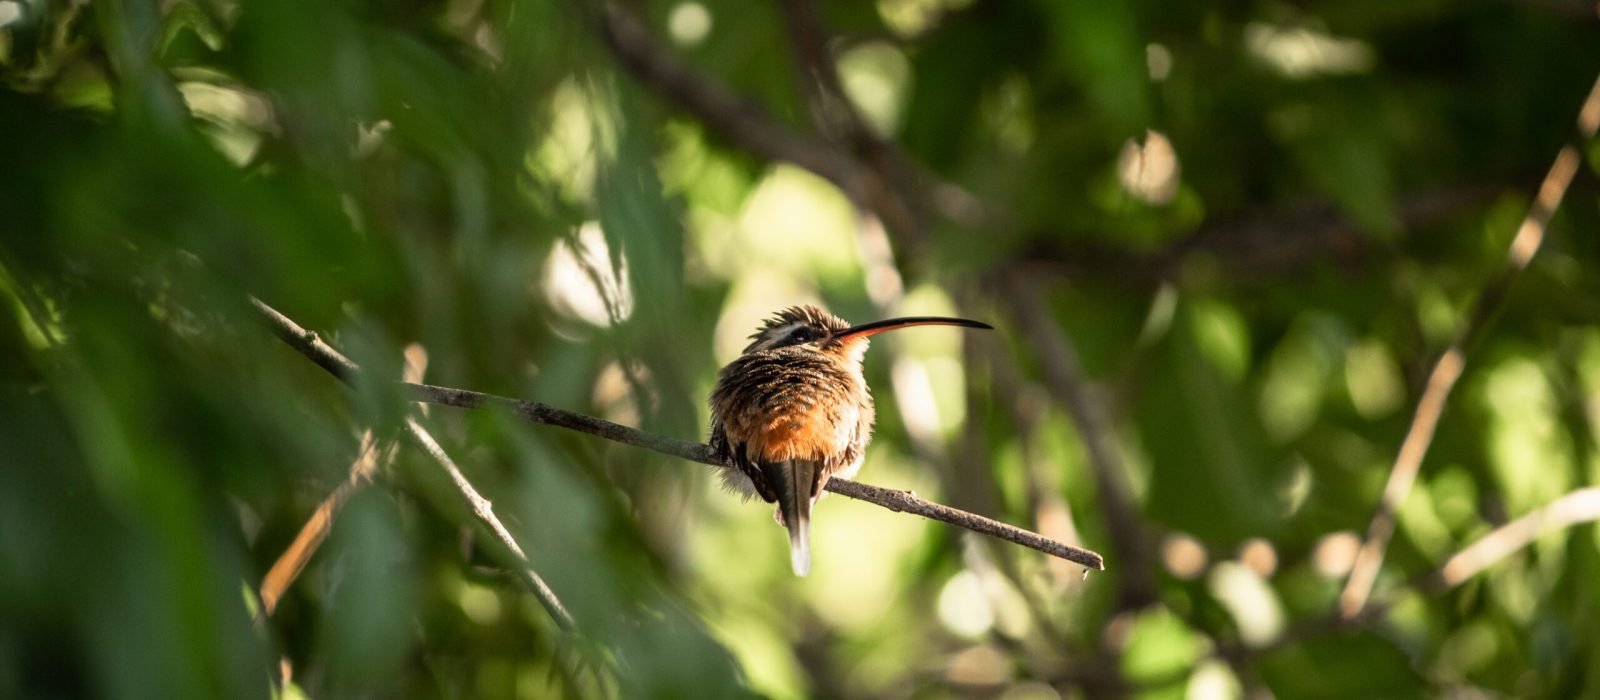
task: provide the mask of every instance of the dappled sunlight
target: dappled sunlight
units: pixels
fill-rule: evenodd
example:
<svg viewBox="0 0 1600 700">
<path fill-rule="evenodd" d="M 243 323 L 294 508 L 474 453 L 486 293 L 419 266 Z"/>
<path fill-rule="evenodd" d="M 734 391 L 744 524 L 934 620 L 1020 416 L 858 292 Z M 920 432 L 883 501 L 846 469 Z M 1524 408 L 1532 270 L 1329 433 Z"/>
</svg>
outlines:
<svg viewBox="0 0 1600 700">
<path fill-rule="evenodd" d="M 945 628 L 958 635 L 974 639 L 981 638 L 995 625 L 995 615 L 983 590 L 982 582 L 976 574 L 969 570 L 962 570 L 950 578 L 942 588 L 938 598 L 938 617 Z"/>
<path fill-rule="evenodd" d="M 591 201 L 600 163 L 614 155 L 616 148 L 616 128 L 608 111 L 602 107 L 597 89 L 576 79 L 567 79 L 554 90 L 548 105 L 548 126 L 542 143 L 530 153 L 530 168 L 544 175 L 546 180 L 557 186 L 565 197 L 573 202 Z"/>
<path fill-rule="evenodd" d="M 902 577 L 907 567 L 913 566 L 912 557 L 930 528 L 940 525 L 918 518 L 909 518 L 838 496 L 829 496 L 820 500 L 814 512 L 812 537 L 814 562 L 812 574 L 803 581 L 802 594 L 818 617 L 843 634 L 863 634 L 877 626 L 885 615 L 890 613 L 912 582 Z M 873 483 L 897 483 L 896 475 L 883 449 L 872 449 L 862 470 L 862 478 Z M 774 528 L 773 539 L 782 544 L 781 528 Z"/>
<path fill-rule="evenodd" d="M 1312 550 L 1312 563 L 1318 574 L 1329 579 L 1338 579 L 1347 575 L 1354 563 L 1361 541 L 1357 533 L 1350 531 L 1340 531 L 1324 535 L 1319 538 Z"/>
<path fill-rule="evenodd" d="M 1187 683 L 1184 696 L 1186 700 L 1220 700 L 1245 697 L 1244 688 L 1238 677 L 1225 661 L 1218 659 L 1208 659 L 1197 664 Z"/>
<path fill-rule="evenodd" d="M 918 699 L 1563 697 L 1600 686 L 1590 575 L 1600 549 L 1600 287 L 1593 186 L 1600 101 L 1594 28 L 1550 2 L 1481 5 L 1008 2 L 925 0 L 503 2 L 448 0 L 369 4 L 0 0 L 0 465 L 0 511 L 0 697 L 337 697 Z M 782 329 L 786 368 L 740 366 L 760 390 L 710 409 L 719 374 L 774 312 L 809 303 L 857 325 L 904 315 L 970 318 L 992 330 L 924 326 L 874 337 L 861 369 L 878 414 L 868 446 L 853 382 L 819 394 L 801 357 L 823 334 L 801 323 Z M 811 511 L 808 566 L 797 562 L 771 504 L 724 488 L 728 442 L 864 459 Z M 805 497 L 805 470 L 789 464 L 769 489 Z"/>
<path fill-rule="evenodd" d="M 498 623 L 502 613 L 502 608 L 498 592 L 484 586 L 464 581 L 459 582 L 460 587 L 457 596 L 457 600 L 462 612 L 476 624 L 487 625 Z"/>
<path fill-rule="evenodd" d="M 740 278 L 729 292 L 714 330 L 713 349 L 718 368 L 725 365 L 740 355 L 751 342 L 751 336 L 765 320 L 781 309 L 797 305 L 821 303 L 813 289 L 807 289 L 792 277 L 778 274 L 752 275 Z"/>
<path fill-rule="evenodd" d="M 1159 82 L 1166 80 L 1170 74 L 1173 67 L 1173 58 L 1170 50 L 1161 43 L 1149 43 L 1145 48 L 1147 68 L 1149 76 L 1152 81 Z"/>
<path fill-rule="evenodd" d="M 1437 559 L 1447 556 L 1449 551 L 1458 545 L 1451 529 L 1440 515 L 1441 506 L 1448 507 L 1448 503 L 1439 502 L 1452 496 L 1447 488 L 1435 488 L 1413 492 L 1401 507 L 1401 527 L 1417 548 L 1432 558 Z M 1437 478 L 1443 479 L 1448 478 L 1449 471 Z"/>
<path fill-rule="evenodd" d="M 704 41 L 713 28 L 713 16 L 703 3 L 688 1 L 675 4 L 668 15 L 668 31 L 674 42 L 682 46 L 692 47 Z"/>
<path fill-rule="evenodd" d="M 1236 381 L 1243 378 L 1251 363 L 1249 329 L 1237 308 L 1229 303 L 1213 298 L 1191 298 L 1189 302 L 1191 327 L 1198 347 L 1207 360 L 1228 379 Z"/>
<path fill-rule="evenodd" d="M 902 119 L 911 76 L 909 61 L 900 50 L 885 42 L 868 42 L 848 49 L 837 58 L 843 89 L 871 126 L 881 135 L 891 135 L 897 131 Z"/>
<path fill-rule="evenodd" d="M 1244 28 L 1245 47 L 1258 59 L 1285 77 L 1292 79 L 1304 79 L 1321 75 L 1341 75 L 1365 73 L 1373 69 L 1376 63 L 1375 53 L 1370 45 L 1360 40 L 1337 37 L 1316 29 L 1307 27 L 1285 27 L 1253 21 Z"/>
<path fill-rule="evenodd" d="M 925 363 L 914 360 L 902 358 L 894 361 L 891 368 L 891 380 L 900 415 L 907 431 L 918 439 L 928 439 L 937 436 L 948 421 L 942 420 L 940 408 L 933 389 L 932 378 Z"/>
<path fill-rule="evenodd" d="M 635 302 L 628 278 L 628 263 L 626 254 L 618 255 L 615 266 L 604 235 L 597 222 L 589 222 L 581 226 L 573 238 L 558 240 L 545 262 L 540 287 L 540 295 L 558 313 L 567 318 L 582 321 L 592 326 L 605 327 L 631 316 Z"/>
<path fill-rule="evenodd" d="M 772 698 L 805 698 L 803 672 L 793 657 L 793 639 L 785 638 L 781 633 L 789 630 L 761 617 L 758 610 L 751 608 L 721 610 L 710 615 L 710 629 L 735 655 L 754 689 Z"/>
<path fill-rule="evenodd" d="M 1494 419 L 1489 424 L 1488 441 L 1492 470 L 1504 494 L 1507 509 L 1515 513 L 1524 512 L 1558 496 L 1569 488 L 1574 470 L 1569 434 L 1560 429 L 1559 408 L 1541 367 L 1525 359 L 1514 358 L 1485 369 L 1486 378 L 1482 389 L 1485 406 Z"/>
<path fill-rule="evenodd" d="M 1403 381 L 1400 368 L 1386 345 L 1375 339 L 1367 339 L 1347 347 L 1344 360 L 1346 386 L 1352 403 L 1360 415 L 1369 420 L 1381 418 L 1397 410 L 1405 398 Z"/>
<path fill-rule="evenodd" d="M 1202 659 L 1209 643 L 1169 610 L 1161 607 L 1152 607 L 1136 613 L 1127 613 L 1113 621 L 1114 630 L 1108 629 L 1116 648 L 1123 649 L 1122 666 L 1129 678 L 1141 680 L 1151 680 L 1173 675 L 1180 677 Z"/>
<path fill-rule="evenodd" d="M 1270 541 L 1260 537 L 1251 537 L 1240 545 L 1237 556 L 1240 563 L 1256 575 L 1264 579 L 1269 578 L 1276 572 L 1278 565 L 1278 556 L 1275 548 Z"/>
<path fill-rule="evenodd" d="M 602 416 L 611 421 L 625 425 L 640 425 L 641 417 L 636 394 L 640 387 L 633 386 L 634 380 L 647 387 L 649 383 L 648 368 L 634 367 L 626 371 L 619 361 L 605 363 L 594 383 L 591 401 L 599 409 Z M 631 370 L 633 377 L 628 376 Z"/>
<path fill-rule="evenodd" d="M 878 13 L 888 28 L 899 36 L 908 38 L 922 35 L 935 28 L 943 14 L 951 10 L 958 9 L 971 4 L 974 0 L 876 0 L 875 5 Z"/>
<path fill-rule="evenodd" d="M 860 259 L 856 243 L 856 213 L 848 200 L 830 183 L 805 171 L 786 165 L 778 165 L 768 170 L 745 199 L 737 220 L 737 237 L 731 241 L 707 242 L 726 245 L 724 249 L 702 251 L 708 260 L 713 260 L 713 267 L 731 278 L 751 274 L 764 268 L 790 275 L 827 279 L 856 274 L 860 271 Z"/>
<path fill-rule="evenodd" d="M 1183 580 L 1190 580 L 1198 577 L 1208 567 L 1208 556 L 1202 543 L 1185 533 L 1170 533 L 1161 542 L 1161 557 L 1166 568 L 1174 576 Z"/>
<path fill-rule="evenodd" d="M 263 135 L 280 131 L 271 104 L 266 96 L 254 91 L 205 81 L 186 81 L 177 85 L 180 94 L 193 115 L 215 126 L 215 130 L 208 132 L 217 148 L 236 165 L 243 165 L 253 158 L 262 141 Z"/>
<path fill-rule="evenodd" d="M 1286 623 L 1284 610 L 1274 591 L 1261 575 L 1239 563 L 1230 561 L 1219 563 L 1212 568 L 1207 581 L 1210 592 L 1232 616 L 1238 628 L 1241 641 L 1250 646 L 1261 646 L 1275 639 L 1283 630 Z"/>
<path fill-rule="evenodd" d="M 1163 205 L 1171 202 L 1178 190 L 1180 170 L 1179 160 L 1171 143 L 1165 135 L 1157 131 L 1147 130 L 1141 142 L 1130 139 L 1123 146 L 1118 157 L 1117 166 L 1118 179 L 1124 189 L 1136 197 L 1150 204 Z"/>
</svg>

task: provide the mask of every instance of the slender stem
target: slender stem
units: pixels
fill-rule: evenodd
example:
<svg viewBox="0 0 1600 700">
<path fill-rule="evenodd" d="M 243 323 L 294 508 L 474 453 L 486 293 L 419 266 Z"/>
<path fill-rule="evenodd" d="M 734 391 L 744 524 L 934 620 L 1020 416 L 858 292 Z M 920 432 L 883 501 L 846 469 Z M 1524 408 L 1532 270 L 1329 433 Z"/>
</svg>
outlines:
<svg viewBox="0 0 1600 700">
<path fill-rule="evenodd" d="M 1600 519 L 1600 487 L 1588 487 L 1571 492 L 1486 534 L 1448 559 L 1429 579 L 1428 587 L 1438 590 L 1453 588 L 1513 553 L 1527 546 L 1538 537 L 1549 532 Z"/>
<path fill-rule="evenodd" d="M 332 529 L 333 519 L 348 499 L 363 486 L 380 465 L 388 463 L 394 455 L 393 442 L 379 448 L 372 432 L 369 428 L 361 435 L 359 455 L 351 464 L 348 478 L 340 483 L 318 506 L 291 543 L 269 569 L 259 588 L 263 616 L 270 617 L 284 594 L 303 570 Z"/>
<path fill-rule="evenodd" d="M 450 477 L 457 490 L 469 503 L 475 516 L 491 530 L 495 536 L 517 559 L 522 576 L 518 579 L 524 584 L 564 631 L 571 631 L 576 627 L 571 614 L 540 575 L 529 565 L 526 553 L 495 514 L 491 502 L 477 491 L 438 443 L 414 418 L 408 417 L 406 421 L 406 431 Z"/>
</svg>

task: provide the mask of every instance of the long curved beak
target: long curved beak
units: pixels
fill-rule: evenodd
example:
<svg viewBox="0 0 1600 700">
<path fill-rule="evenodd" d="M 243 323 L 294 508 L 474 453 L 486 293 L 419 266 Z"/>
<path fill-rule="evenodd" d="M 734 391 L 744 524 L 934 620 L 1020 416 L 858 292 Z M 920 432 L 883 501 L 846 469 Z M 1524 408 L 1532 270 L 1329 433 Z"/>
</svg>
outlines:
<svg viewBox="0 0 1600 700">
<path fill-rule="evenodd" d="M 858 325 L 835 334 L 829 339 L 833 342 L 840 342 L 851 339 L 868 337 L 887 331 L 922 325 L 947 325 L 981 329 L 994 329 L 990 324 L 972 320 L 947 317 L 902 317 Z"/>
</svg>

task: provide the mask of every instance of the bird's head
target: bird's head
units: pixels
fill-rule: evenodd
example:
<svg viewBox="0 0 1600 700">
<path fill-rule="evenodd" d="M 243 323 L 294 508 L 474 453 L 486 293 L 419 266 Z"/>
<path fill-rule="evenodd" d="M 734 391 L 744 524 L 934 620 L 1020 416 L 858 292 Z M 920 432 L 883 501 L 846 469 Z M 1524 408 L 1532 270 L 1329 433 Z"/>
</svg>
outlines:
<svg viewBox="0 0 1600 700">
<path fill-rule="evenodd" d="M 802 346 L 843 357 L 860 356 L 869 337 L 886 331 L 921 325 L 950 325 L 974 328 L 993 329 L 989 324 L 971 320 L 945 317 L 903 317 L 854 326 L 816 306 L 805 305 L 784 309 L 765 321 L 751 337 L 753 342 L 743 350 L 745 354 L 772 350 L 792 346 Z"/>
</svg>

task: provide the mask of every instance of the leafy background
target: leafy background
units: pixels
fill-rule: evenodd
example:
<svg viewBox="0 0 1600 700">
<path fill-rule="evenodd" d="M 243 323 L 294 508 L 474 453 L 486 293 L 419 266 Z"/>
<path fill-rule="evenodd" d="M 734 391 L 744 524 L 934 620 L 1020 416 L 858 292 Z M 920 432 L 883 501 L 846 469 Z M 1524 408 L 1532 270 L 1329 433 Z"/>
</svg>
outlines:
<svg viewBox="0 0 1600 700">
<path fill-rule="evenodd" d="M 1472 351 L 1388 551 L 1371 614 L 1347 625 L 1327 623 L 1433 359 L 1468 321 L 1600 66 L 1595 6 L 1576 0 L 1195 3 L 971 0 L 586 2 L 446 1 L 0 0 L 0 697 L 1081 697 L 1579 696 L 1600 694 L 1600 535 L 1591 523 L 1551 532 L 1459 586 L 1430 589 L 1422 578 L 1469 542 L 1600 477 L 1600 199 L 1593 142 L 1540 252 Z M 769 510 L 724 494 L 707 468 L 486 412 L 433 407 L 424 420 L 496 508 L 578 622 L 565 634 L 515 581 L 432 464 L 409 446 L 339 513 L 330 538 L 269 621 L 254 622 L 256 586 L 318 502 L 344 479 L 364 428 L 392 437 L 403 402 L 383 380 L 346 390 L 256 324 L 250 294 L 322 334 L 379 378 L 398 377 L 406 344 L 427 349 L 427 382 L 534 399 L 685 439 L 703 438 L 714 372 L 771 309 L 814 300 L 855 321 L 902 313 L 959 313 L 995 323 L 989 336 L 927 329 L 883 339 L 866 362 L 882 415 L 863 477 L 1103 550 L 1110 570 L 1093 576 L 1033 552 L 835 496 L 817 508 L 814 575 L 792 578 Z"/>
</svg>

